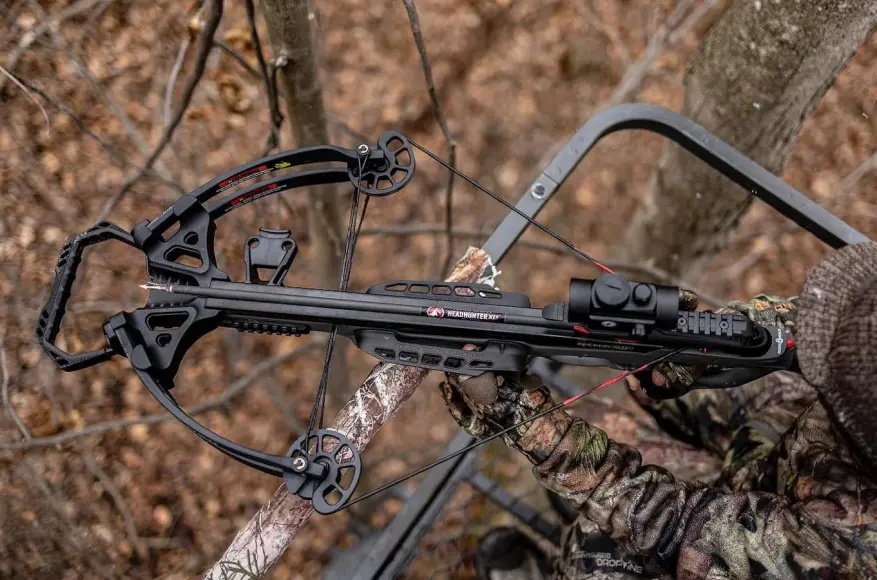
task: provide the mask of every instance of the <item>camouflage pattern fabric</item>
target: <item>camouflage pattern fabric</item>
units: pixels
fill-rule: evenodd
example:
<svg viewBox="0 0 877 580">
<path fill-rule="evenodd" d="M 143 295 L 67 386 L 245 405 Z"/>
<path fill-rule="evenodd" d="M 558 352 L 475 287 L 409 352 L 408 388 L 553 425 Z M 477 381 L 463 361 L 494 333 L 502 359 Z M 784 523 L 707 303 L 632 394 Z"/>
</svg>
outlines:
<svg viewBox="0 0 877 580">
<path fill-rule="evenodd" d="M 670 578 L 877 578 L 877 481 L 870 474 L 870 465 L 854 447 L 815 390 L 797 374 L 777 373 L 747 386 L 721 391 L 695 391 L 677 400 L 654 402 L 637 393 L 638 400 L 671 435 L 724 459 L 720 477 L 710 483 L 680 480 L 662 466 L 644 464 L 636 448 L 610 439 L 603 430 L 558 410 L 504 436 L 506 442 L 530 459 L 536 479 L 577 506 L 582 516 L 566 533 L 562 554 L 555 566 L 556 579 L 665 577 Z M 460 425 L 474 436 L 483 437 L 532 416 L 553 405 L 548 389 L 527 377 L 488 374 L 472 378 L 449 375 L 441 387 L 448 408 Z M 752 301 L 728 305 L 762 323 L 781 323 L 792 331 L 795 327 L 795 301 L 759 296 Z M 671 383 L 705 370 L 667 367 L 660 370 Z"/>
<path fill-rule="evenodd" d="M 554 566 L 554 577 L 560 579 L 591 580 L 638 580 L 655 577 L 655 571 L 649 568 L 646 561 L 642 556 L 629 553 L 621 549 L 615 541 L 600 532 L 595 524 L 584 518 L 580 518 L 566 529 L 562 543 L 561 553 Z"/>
<path fill-rule="evenodd" d="M 797 296 L 789 299 L 760 295 L 747 302 L 732 301 L 726 307 L 714 311 L 720 314 L 744 313 L 753 321 L 761 325 L 781 326 L 794 335 L 795 327 L 795 311 Z M 659 363 L 650 373 L 649 378 L 638 375 L 638 379 L 649 381 L 651 387 L 664 387 L 672 390 L 673 386 L 689 387 L 702 375 L 718 370 L 716 367 L 693 367 L 669 363 Z M 696 295 L 684 290 L 680 290 L 679 310 L 694 310 L 698 307 Z"/>
</svg>

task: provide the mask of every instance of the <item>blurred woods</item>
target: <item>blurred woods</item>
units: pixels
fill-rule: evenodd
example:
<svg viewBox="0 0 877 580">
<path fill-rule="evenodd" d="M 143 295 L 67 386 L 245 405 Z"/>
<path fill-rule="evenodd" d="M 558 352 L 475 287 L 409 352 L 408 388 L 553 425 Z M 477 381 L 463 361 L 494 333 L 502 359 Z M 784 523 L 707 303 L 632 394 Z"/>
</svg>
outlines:
<svg viewBox="0 0 877 580">
<path fill-rule="evenodd" d="M 454 160 L 459 168 L 509 200 L 516 200 L 556 147 L 592 113 L 610 104 L 636 99 L 683 111 L 717 131 L 741 129 L 725 137 L 757 157 L 761 123 L 777 137 L 763 162 L 871 237 L 877 234 L 877 94 L 872 2 L 844 3 L 854 14 L 834 9 L 834 2 L 760 2 L 756 0 L 420 0 L 418 29 L 411 30 L 412 1 L 264 2 L 251 11 L 247 2 L 206 3 L 134 0 L 7 0 L 0 8 L 0 382 L 3 410 L 0 422 L 0 577 L 53 578 L 70 577 L 185 578 L 207 570 L 278 485 L 278 481 L 225 458 L 170 420 L 121 360 L 77 374 L 60 374 L 36 346 L 32 334 L 63 240 L 105 217 L 129 230 L 199 184 L 266 151 L 326 142 L 350 147 L 394 128 Z M 539 219 L 596 256 L 615 256 L 634 275 L 666 279 L 666 268 L 714 302 L 761 293 L 793 294 L 825 248 L 757 203 L 743 217 L 739 197 L 719 212 L 727 243 L 710 247 L 711 234 L 676 222 L 688 214 L 659 212 L 661 175 L 680 180 L 683 193 L 708 202 L 727 194 L 722 183 L 689 189 L 687 159 L 673 159 L 657 137 L 622 133 L 598 146 Z M 195 346 L 182 367 L 175 396 L 207 425 L 235 441 L 280 454 L 307 423 L 319 376 L 323 345 L 302 338 L 284 341 L 220 330 Z M 357 250 L 350 287 L 356 291 L 392 278 L 440 278 L 469 245 L 478 245 L 505 214 L 501 207 L 421 157 L 414 185 L 370 209 Z M 337 238 L 350 195 L 341 189 L 288 195 L 239 209 L 219 226 L 216 249 L 223 268 L 242 280 L 242 242 L 261 227 L 291 230 L 303 249 L 288 278 L 290 284 L 331 286 L 337 274 Z M 89 253 L 60 339 L 68 351 L 96 347 L 107 315 L 142 304 L 143 257 L 121 246 Z M 434 459 L 455 430 L 429 377 L 395 419 L 382 428 L 364 454 L 364 490 Z M 756 12 L 793 6 L 819 16 L 792 23 L 810 43 L 768 26 L 760 32 L 781 38 L 757 63 L 777 69 L 793 63 L 823 63 L 811 83 L 802 72 L 766 99 L 752 97 L 765 83 L 745 84 L 760 39 L 736 45 L 741 56 L 696 57 L 699 45 L 713 26 L 748 30 Z M 351 547 L 355 525 L 383 526 L 402 505 L 394 498 L 368 509 L 311 521 L 274 567 L 276 577 L 317 577 L 339 550 Z M 594 273 L 537 232 L 529 232 L 504 261 L 499 287 L 529 293 L 535 305 L 563 299 L 568 277 Z M 346 371 L 335 372 L 328 414 L 336 412 L 374 363 L 350 348 Z M 698 236 L 690 258 L 719 253 L 693 271 L 656 254 L 685 230 Z M 621 403 L 603 415 L 602 425 L 618 438 L 632 438 L 635 411 Z M 725 94 L 752 98 L 752 109 L 722 111 Z M 737 62 L 736 77 L 721 85 L 722 65 Z M 462 561 L 450 576 L 471 574 L 471 562 Z M 517 466 L 505 476 L 525 480 L 528 471 Z M 711 97 L 690 100 L 695 83 Z M 411 577 L 429 574 L 414 561 Z"/>
</svg>

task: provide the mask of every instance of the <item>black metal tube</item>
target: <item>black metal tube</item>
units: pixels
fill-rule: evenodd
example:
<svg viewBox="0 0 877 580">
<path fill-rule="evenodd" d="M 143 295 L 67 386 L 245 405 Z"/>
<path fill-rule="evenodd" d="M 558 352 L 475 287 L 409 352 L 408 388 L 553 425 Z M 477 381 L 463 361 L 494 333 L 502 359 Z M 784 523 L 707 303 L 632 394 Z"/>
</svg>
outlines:
<svg viewBox="0 0 877 580">
<path fill-rule="evenodd" d="M 502 313 L 502 319 L 494 322 L 467 320 L 466 324 L 506 324 L 541 327 L 557 330 L 572 330 L 573 324 L 565 322 L 548 320 L 541 315 L 541 310 L 497 306 L 493 307 L 482 304 L 447 301 L 433 301 L 428 305 L 412 299 L 413 304 L 402 304 L 406 299 L 400 298 L 394 303 L 388 302 L 384 296 L 376 296 L 346 292 L 318 291 L 323 296 L 309 296 L 298 293 L 304 289 L 266 286 L 264 291 L 253 289 L 253 285 L 245 285 L 238 283 L 223 283 L 225 287 L 221 288 L 175 285 L 169 287 L 171 293 L 189 295 L 208 299 L 207 308 L 226 307 L 213 304 L 208 300 L 237 301 L 236 309 L 272 315 L 278 312 L 260 308 L 260 304 L 272 304 L 323 309 L 329 311 L 321 315 L 328 319 L 339 318 L 332 313 L 344 310 L 349 310 L 379 314 L 423 317 L 426 306 L 437 306 L 453 309 Z M 532 311 L 532 314 L 515 313 L 510 310 Z M 363 300 L 353 299 L 350 295 L 361 296 Z M 241 290 L 227 286 L 242 286 Z M 453 319 L 444 319 L 449 325 Z"/>
<path fill-rule="evenodd" d="M 805 196 L 790 185 L 697 124 L 677 113 L 655 106 L 642 103 L 629 103 L 603 110 L 586 121 L 537 178 L 515 206 L 533 219 L 590 150 L 605 136 L 623 130 L 644 130 L 663 135 L 684 148 L 833 248 L 868 241 L 868 238 Z M 529 224 L 522 216 L 510 212 L 482 247 L 498 263 Z"/>
</svg>

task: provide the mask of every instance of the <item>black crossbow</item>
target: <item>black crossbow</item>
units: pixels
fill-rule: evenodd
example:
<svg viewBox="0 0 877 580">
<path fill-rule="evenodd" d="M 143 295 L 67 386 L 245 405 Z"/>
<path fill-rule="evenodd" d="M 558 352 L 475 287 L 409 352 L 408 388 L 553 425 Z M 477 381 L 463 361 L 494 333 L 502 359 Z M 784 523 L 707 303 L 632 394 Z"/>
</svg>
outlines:
<svg viewBox="0 0 877 580">
<path fill-rule="evenodd" d="M 364 144 L 353 150 L 330 145 L 281 152 L 229 171 L 183 197 L 155 219 L 140 222 L 129 232 L 104 221 L 69 241 L 60 253 L 50 297 L 40 316 L 36 332 L 39 343 L 63 371 L 81 370 L 122 354 L 155 398 L 177 419 L 218 450 L 251 467 L 284 478 L 290 492 L 311 500 L 317 513 L 333 513 L 349 505 L 361 471 L 359 451 L 343 434 L 322 427 L 326 374 L 336 333 L 381 361 L 467 375 L 488 372 L 524 372 L 536 356 L 569 365 L 614 367 L 625 371 L 621 376 L 644 370 L 660 361 L 710 366 L 721 370 L 699 379 L 693 388 L 722 388 L 743 384 L 776 370 L 796 368 L 794 341 L 782 328 L 755 324 L 743 315 L 680 310 L 680 288 L 629 281 L 532 219 L 581 159 L 605 135 L 623 129 L 647 129 L 672 139 L 836 249 L 867 238 L 702 128 L 673 112 L 639 103 L 605 110 L 585 123 L 514 207 L 398 132 L 383 133 L 374 146 Z M 496 264 L 528 225 L 534 225 L 604 271 L 595 279 L 571 279 L 568 301 L 534 308 L 525 294 L 501 291 L 489 284 L 402 280 L 378 284 L 363 292 L 346 291 L 353 252 L 369 199 L 394 194 L 412 182 L 417 148 L 511 210 L 484 248 Z M 201 425 L 182 409 L 171 394 L 174 378 L 186 352 L 198 339 L 218 327 L 289 336 L 328 331 L 329 341 L 323 374 L 308 429 L 283 456 L 263 453 L 234 443 Z M 349 182 L 354 188 L 340 291 L 284 286 L 298 249 L 290 231 L 262 229 L 245 244 L 246 280 L 236 283 L 218 266 L 214 253 L 215 221 L 232 210 L 273 194 L 299 187 Z M 145 307 L 112 316 L 104 325 L 105 348 L 71 355 L 55 344 L 84 248 L 108 240 L 120 241 L 146 254 L 149 296 Z M 274 172 L 314 164 L 321 166 L 273 178 Z M 271 177 L 243 189 L 237 187 L 259 177 Z"/>
</svg>

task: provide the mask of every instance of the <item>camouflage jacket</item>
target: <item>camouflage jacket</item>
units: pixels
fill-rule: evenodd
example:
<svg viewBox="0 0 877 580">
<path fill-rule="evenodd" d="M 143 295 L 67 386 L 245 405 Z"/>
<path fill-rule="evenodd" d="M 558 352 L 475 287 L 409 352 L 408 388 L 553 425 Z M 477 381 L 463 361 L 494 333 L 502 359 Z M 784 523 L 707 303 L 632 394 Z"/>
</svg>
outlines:
<svg viewBox="0 0 877 580">
<path fill-rule="evenodd" d="M 635 447 L 611 440 L 603 430 L 559 410 L 506 435 L 506 443 L 520 451 L 534 464 L 533 473 L 544 485 L 571 501 L 581 512 L 580 522 L 569 531 L 556 571 L 557 578 L 594 578 L 576 560 L 588 559 L 588 531 L 595 526 L 629 554 L 639 557 L 638 563 L 625 567 L 623 577 L 730 578 L 877 578 L 877 481 L 860 455 L 854 452 L 815 390 L 797 374 L 776 373 L 762 381 L 727 391 L 695 391 L 677 400 L 653 402 L 640 397 L 640 401 L 660 426 L 676 437 L 723 458 L 725 464 L 719 477 L 709 483 L 678 479 L 665 467 L 644 464 Z M 531 377 L 483 375 L 469 379 L 450 375 L 441 388 L 448 407 L 461 426 L 475 436 L 484 436 L 526 419 L 553 405 L 548 388 L 530 383 Z M 776 313 L 776 299 L 760 297 L 749 303 L 732 305 L 759 321 L 761 315 L 778 315 L 775 321 L 791 326 L 793 322 Z"/>
</svg>

